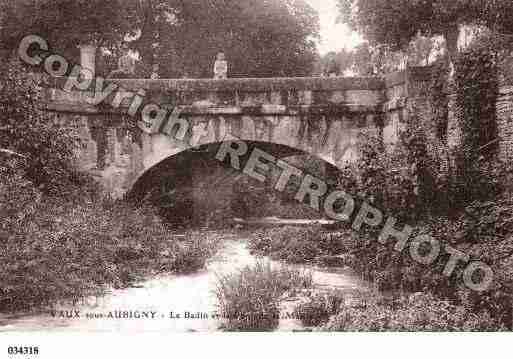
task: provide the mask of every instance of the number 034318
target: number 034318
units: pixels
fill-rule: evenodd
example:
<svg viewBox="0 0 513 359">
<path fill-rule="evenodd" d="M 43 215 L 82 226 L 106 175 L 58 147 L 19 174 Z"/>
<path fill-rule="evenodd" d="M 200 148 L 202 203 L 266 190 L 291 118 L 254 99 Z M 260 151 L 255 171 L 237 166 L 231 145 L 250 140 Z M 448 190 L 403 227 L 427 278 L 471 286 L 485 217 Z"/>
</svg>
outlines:
<svg viewBox="0 0 513 359">
<path fill-rule="evenodd" d="M 39 347 L 35 346 L 9 346 L 7 350 L 8 351 L 8 355 L 38 355 L 39 353 Z"/>
</svg>

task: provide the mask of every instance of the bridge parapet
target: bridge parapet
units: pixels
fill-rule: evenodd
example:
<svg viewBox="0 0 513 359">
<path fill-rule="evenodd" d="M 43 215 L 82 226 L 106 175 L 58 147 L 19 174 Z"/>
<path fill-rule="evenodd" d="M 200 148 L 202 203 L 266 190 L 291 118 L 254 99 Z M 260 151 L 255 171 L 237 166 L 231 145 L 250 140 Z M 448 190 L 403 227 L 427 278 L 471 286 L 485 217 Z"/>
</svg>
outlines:
<svg viewBox="0 0 513 359">
<path fill-rule="evenodd" d="M 51 109 L 61 111 L 79 111 L 81 104 L 84 112 L 95 112 L 108 111 L 108 108 L 97 108 L 88 104 L 88 100 L 107 88 L 107 83 L 116 88 L 104 102 L 112 103 L 116 94 L 123 94 L 121 103 L 114 109 L 121 112 L 126 111 L 132 100 L 130 94 L 142 94 L 146 103 L 154 103 L 160 106 L 171 108 L 178 106 L 197 112 L 197 108 L 211 108 L 217 115 L 224 107 L 226 114 L 257 111 L 260 106 L 262 114 L 284 114 L 312 110 L 317 112 L 330 111 L 369 112 L 380 111 L 382 105 L 386 100 L 385 82 L 380 78 L 298 78 L 230 79 L 222 80 L 200 79 L 167 79 L 157 80 L 137 79 L 107 80 L 103 83 L 91 83 L 87 90 L 79 91 L 64 91 L 67 79 L 59 79 L 52 81 L 47 100 Z"/>
</svg>

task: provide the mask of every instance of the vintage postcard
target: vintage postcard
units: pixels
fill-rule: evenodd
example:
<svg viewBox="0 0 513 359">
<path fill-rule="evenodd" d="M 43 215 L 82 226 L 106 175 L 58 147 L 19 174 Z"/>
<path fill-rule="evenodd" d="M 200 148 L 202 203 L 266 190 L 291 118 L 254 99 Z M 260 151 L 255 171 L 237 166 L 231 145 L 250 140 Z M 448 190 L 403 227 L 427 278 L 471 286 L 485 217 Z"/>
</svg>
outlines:
<svg viewBox="0 0 513 359">
<path fill-rule="evenodd" d="M 0 221 L 0 332 L 6 336 L 35 333 L 87 335 L 269 332 L 316 336 L 331 333 L 400 333 L 509 332 L 513 327 L 513 164 L 513 2 L 509 0 L 184 0 L 0 0 Z M 0 351 L 9 358 L 37 358 L 43 349 L 35 342 L 7 341 Z"/>
</svg>

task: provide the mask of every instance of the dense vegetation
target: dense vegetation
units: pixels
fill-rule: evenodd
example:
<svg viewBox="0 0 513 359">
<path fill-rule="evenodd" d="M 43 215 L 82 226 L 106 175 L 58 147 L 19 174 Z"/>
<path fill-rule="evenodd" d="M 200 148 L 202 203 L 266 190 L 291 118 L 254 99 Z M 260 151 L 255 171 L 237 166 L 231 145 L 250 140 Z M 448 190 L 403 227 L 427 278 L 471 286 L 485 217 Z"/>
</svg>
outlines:
<svg viewBox="0 0 513 359">
<path fill-rule="evenodd" d="M 202 268 L 215 247 L 203 236 L 189 232 L 183 241 L 178 241 L 169 227 L 163 223 L 151 208 L 131 208 L 123 203 L 104 198 L 92 180 L 73 170 L 73 136 L 46 116 L 40 108 L 37 83 L 16 64 L 12 64 L 1 75 L 0 110 L 0 312 L 26 310 L 50 307 L 61 301 L 76 301 L 85 296 L 100 295 L 110 288 L 126 287 L 147 275 L 163 272 L 189 272 Z"/>
<path fill-rule="evenodd" d="M 338 0 L 340 11 L 340 20 L 348 23 L 374 44 L 388 45 L 396 49 L 408 46 L 409 42 L 419 33 L 428 36 L 442 35 L 446 39 L 449 56 L 456 57 L 457 51 L 459 27 L 463 25 L 473 25 L 486 26 L 496 31 L 512 34 L 513 30 L 513 24 L 510 17 L 506 14 L 511 13 L 513 6 L 510 0 L 483 1 L 477 0 L 455 0 L 451 1 L 441 0 L 410 1 L 398 0 L 378 1 L 374 0 Z"/>
<path fill-rule="evenodd" d="M 267 217 L 273 217 L 297 219 L 319 219 L 322 215 L 309 207 L 299 205 L 295 199 L 294 187 L 300 184 L 300 180 L 295 178 L 292 184 L 286 188 L 284 193 L 277 192 L 273 189 L 280 174 L 278 170 L 263 183 L 226 166 L 215 159 L 215 147 L 209 151 L 188 153 L 184 152 L 172 158 L 187 164 L 171 175 L 147 176 L 153 183 L 138 187 L 142 190 L 135 196 L 136 200 L 143 198 L 160 209 L 160 213 L 168 221 L 184 227 L 197 226 L 206 226 L 210 228 L 225 228 L 232 225 L 234 218 L 251 219 Z M 321 160 L 304 155 L 300 156 L 288 157 L 287 161 L 304 170 L 322 177 L 321 169 L 324 165 Z M 164 162 L 162 168 L 167 172 L 176 165 Z"/>
<path fill-rule="evenodd" d="M 296 263 L 323 263 L 328 255 L 331 262 L 351 267 L 378 290 L 388 296 L 388 302 L 372 301 L 359 308 L 343 307 L 327 328 L 334 330 L 494 330 L 512 327 L 513 272 L 511 268 L 513 251 L 513 230 L 511 223 L 513 204 L 505 187 L 508 167 L 498 161 L 497 152 L 495 107 L 497 97 L 499 52 L 496 41 L 485 38 L 455 58 L 454 90 L 456 94 L 456 115 L 463 132 L 457 147 L 448 148 L 447 134 L 439 131 L 440 124 L 424 125 L 413 109 L 413 120 L 418 125 L 403 133 L 400 144 L 391 153 L 386 151 L 379 137 L 365 136 L 359 145 L 360 157 L 354 169 L 340 172 L 338 187 L 353 194 L 359 202 L 365 201 L 399 219 L 396 229 L 407 223 L 416 225 L 411 238 L 421 234 L 428 234 L 444 246 L 449 246 L 469 255 L 471 260 L 479 260 L 491 266 L 495 276 L 493 284 L 484 292 L 471 291 L 463 285 L 463 266 L 457 266 L 449 279 L 443 273 L 450 254 L 441 254 L 433 264 L 427 266 L 416 263 L 406 250 L 397 253 L 392 244 L 384 245 L 378 242 L 379 231 L 367 227 L 356 233 L 343 228 L 337 233 L 316 229 L 283 228 L 256 234 L 249 244 L 254 251 Z M 323 300 L 313 299 L 310 303 L 303 305 L 301 311 L 318 312 L 322 320 L 330 312 Z M 432 97 L 436 106 L 447 106 L 446 94 Z M 446 114 L 435 107 L 434 117 L 444 124 Z M 431 91 L 442 90 L 446 88 L 434 78 Z"/>
<path fill-rule="evenodd" d="M 149 76 L 154 65 L 158 65 L 161 78 L 183 78 L 212 77 L 215 58 L 218 52 L 224 51 L 229 64 L 229 77 L 303 76 L 311 73 L 316 56 L 315 41 L 318 37 L 319 27 L 318 15 L 308 3 L 302 0 L 275 0 L 271 1 L 251 0 L 190 0 L 186 1 L 170 0 L 28 0 L 18 1 L 0 0 L 0 48 L 12 50 L 16 48 L 23 37 L 29 34 L 37 34 L 45 38 L 57 53 L 63 54 L 67 59 L 78 62 L 78 44 L 95 44 L 105 56 L 99 57 L 97 74 L 106 75 L 116 67 L 123 41 L 130 37 L 129 47 L 139 52 L 141 59 L 137 71 L 139 76 Z"/>
<path fill-rule="evenodd" d="M 283 268 L 274 268 L 268 263 L 260 262 L 253 266 L 248 266 L 235 273 L 221 277 L 218 284 L 217 295 L 219 303 L 219 310 L 224 322 L 223 330 L 232 331 L 267 331 L 275 329 L 279 325 L 280 311 L 280 299 L 286 292 L 300 290 L 310 287 L 312 282 L 311 276 L 300 271 Z"/>
<path fill-rule="evenodd" d="M 320 293 L 309 297 L 306 302 L 302 303 L 295 308 L 295 317 L 300 319 L 301 322 L 304 327 L 317 327 L 327 323 L 331 317 L 338 314 L 345 300 L 345 295 L 341 292 L 334 291 L 333 293 Z"/>
<path fill-rule="evenodd" d="M 492 331 L 498 330 L 496 322 L 486 313 L 476 313 L 462 306 L 457 306 L 448 301 L 440 299 L 430 294 L 417 293 L 409 296 L 404 296 L 398 299 L 391 300 L 378 296 L 368 296 L 364 299 L 357 300 L 350 304 L 342 304 L 338 309 L 338 313 L 329 320 L 321 329 L 328 331 L 347 331 L 354 332 L 365 331 L 380 332 L 384 331 L 409 332 Z"/>
<path fill-rule="evenodd" d="M 185 240 L 179 242 L 171 231 L 151 209 L 133 209 L 121 203 L 67 196 L 63 197 L 49 197 L 40 192 L 17 171 L 3 168 L 0 177 L 0 249 L 1 269 L 0 312 L 32 309 L 50 306 L 60 301 L 76 301 L 84 296 L 99 295 L 110 288 L 121 288 L 131 285 L 147 276 L 165 272 L 189 272 L 203 268 L 206 259 L 210 256 L 213 245 L 201 234 L 188 233 Z"/>
<path fill-rule="evenodd" d="M 256 230 L 251 236 L 249 240 L 249 248 L 251 252 L 260 255 L 270 256 L 272 259 L 281 260 L 292 263 L 303 264 L 312 264 L 326 256 L 333 256 L 341 254 L 345 251 L 344 239 L 326 231 L 320 226 L 296 227 L 287 226 L 282 228 L 274 228 L 266 230 Z"/>
</svg>

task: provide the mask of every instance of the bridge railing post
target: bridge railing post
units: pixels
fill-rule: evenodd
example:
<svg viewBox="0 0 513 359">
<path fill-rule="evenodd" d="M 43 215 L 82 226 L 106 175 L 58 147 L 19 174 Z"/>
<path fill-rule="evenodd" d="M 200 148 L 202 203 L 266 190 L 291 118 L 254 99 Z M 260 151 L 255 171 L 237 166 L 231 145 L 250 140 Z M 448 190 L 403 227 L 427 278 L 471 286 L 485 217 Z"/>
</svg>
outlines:
<svg viewBox="0 0 513 359">
<path fill-rule="evenodd" d="M 96 74 L 96 58 L 97 46 L 90 44 L 83 44 L 79 46 L 80 52 L 80 59 L 81 67 L 87 71 L 83 71 L 83 76 L 86 78 L 94 78 Z"/>
</svg>

